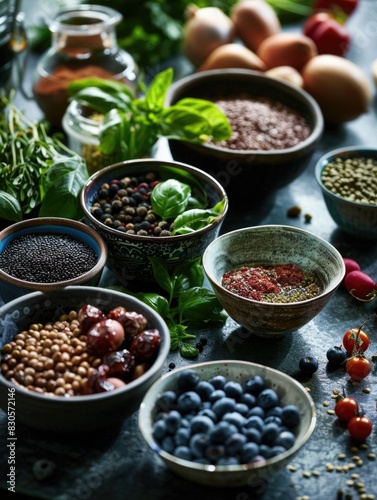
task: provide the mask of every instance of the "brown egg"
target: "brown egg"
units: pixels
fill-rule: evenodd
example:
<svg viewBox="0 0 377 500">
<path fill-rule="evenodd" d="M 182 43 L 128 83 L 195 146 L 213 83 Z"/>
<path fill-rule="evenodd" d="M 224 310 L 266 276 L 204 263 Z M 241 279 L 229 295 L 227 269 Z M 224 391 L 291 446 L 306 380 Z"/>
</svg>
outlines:
<svg viewBox="0 0 377 500">
<path fill-rule="evenodd" d="M 260 45 L 256 53 L 269 69 L 279 66 L 290 66 L 300 71 L 307 62 L 318 54 L 315 43 L 308 37 L 299 33 L 288 33 L 284 32 L 273 35 L 265 39 Z"/>
<path fill-rule="evenodd" d="M 294 68 L 290 66 L 278 66 L 265 71 L 266 75 L 273 77 L 282 79 L 301 88 L 303 87 L 303 78 L 300 72 Z"/>
<path fill-rule="evenodd" d="M 372 98 L 372 91 L 368 78 L 360 68 L 352 62 L 340 56 L 330 55 L 319 55 L 309 61 L 302 71 L 304 83 L 304 88 L 308 93 L 312 95 L 319 105 L 326 121 L 331 123 L 338 124 L 353 120 L 362 114 L 368 112 Z"/>
<path fill-rule="evenodd" d="M 235 43 L 229 43 L 221 46 L 215 49 L 199 67 L 196 71 L 201 71 L 213 69 L 228 68 L 240 68 L 261 71 L 265 71 L 267 68 L 263 61 L 252 51 L 245 46 Z"/>
</svg>

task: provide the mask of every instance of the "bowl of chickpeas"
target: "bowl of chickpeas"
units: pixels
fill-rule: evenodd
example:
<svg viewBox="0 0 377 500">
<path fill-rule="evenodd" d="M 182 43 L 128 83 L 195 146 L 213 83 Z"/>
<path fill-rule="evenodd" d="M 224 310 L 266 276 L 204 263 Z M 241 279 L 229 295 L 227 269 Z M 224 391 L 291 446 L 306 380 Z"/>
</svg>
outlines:
<svg viewBox="0 0 377 500">
<path fill-rule="evenodd" d="M 6 411 L 9 394 L 13 393 L 17 404 L 16 421 L 39 430 L 66 433 L 86 432 L 118 424 L 138 410 L 141 401 L 149 387 L 161 376 L 170 347 L 170 335 L 167 326 L 158 313 L 137 299 L 111 289 L 81 286 L 72 286 L 48 293 L 33 292 L 7 303 L 0 308 L 1 369 L 0 376 L 0 407 Z"/>
<path fill-rule="evenodd" d="M 351 236 L 368 240 L 377 240 L 377 148 L 373 147 L 360 148 L 359 146 L 351 146 L 330 151 L 321 157 L 318 161 L 315 168 L 315 177 L 322 192 L 324 201 L 331 217 L 340 229 Z"/>
</svg>

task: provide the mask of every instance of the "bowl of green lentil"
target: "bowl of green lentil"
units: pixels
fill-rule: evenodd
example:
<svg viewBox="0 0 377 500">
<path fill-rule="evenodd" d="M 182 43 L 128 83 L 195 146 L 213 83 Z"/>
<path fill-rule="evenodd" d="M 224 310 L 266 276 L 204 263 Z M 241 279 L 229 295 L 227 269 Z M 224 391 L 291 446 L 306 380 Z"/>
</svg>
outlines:
<svg viewBox="0 0 377 500">
<path fill-rule="evenodd" d="M 22 221 L 9 226 L 0 232 L 0 301 L 7 302 L 25 294 L 35 291 L 49 292 L 72 285 L 98 286 L 107 258 L 107 248 L 103 239 L 96 231 L 82 222 L 64 218 L 42 217 Z"/>
<path fill-rule="evenodd" d="M 350 235 L 368 240 L 377 240 L 377 148 L 361 148 L 357 146 L 342 148 L 330 151 L 319 159 L 315 168 L 315 177 L 321 189 L 326 206 L 331 217 L 341 230 Z"/>
<path fill-rule="evenodd" d="M 226 192 L 219 183 L 208 174 L 192 166 L 180 162 L 157 160 L 148 158 L 125 161 L 108 166 L 93 174 L 84 185 L 80 195 L 80 202 L 87 224 L 95 229 L 103 238 L 106 243 L 108 251 L 107 267 L 121 283 L 127 285 L 135 281 L 146 282 L 154 282 L 154 277 L 151 258 L 162 259 L 169 269 L 185 261 L 200 258 L 208 244 L 218 235 L 228 209 L 228 200 Z"/>
<path fill-rule="evenodd" d="M 243 228 L 221 235 L 209 245 L 203 255 L 203 267 L 210 284 L 219 300 L 231 318 L 240 325 L 257 335 L 267 337 L 277 337 L 297 331 L 319 314 L 329 301 L 342 281 L 345 273 L 344 261 L 338 250 L 327 241 L 308 231 L 290 226 L 278 225 L 265 225 Z"/>
</svg>

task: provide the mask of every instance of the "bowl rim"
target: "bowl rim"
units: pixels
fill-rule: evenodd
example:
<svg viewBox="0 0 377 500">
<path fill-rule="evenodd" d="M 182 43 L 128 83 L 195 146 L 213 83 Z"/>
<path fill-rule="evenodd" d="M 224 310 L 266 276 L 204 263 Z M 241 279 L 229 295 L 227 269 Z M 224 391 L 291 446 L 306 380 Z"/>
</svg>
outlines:
<svg viewBox="0 0 377 500">
<path fill-rule="evenodd" d="M 146 393 L 142 401 L 139 409 L 138 422 L 139 428 L 145 440 L 153 451 L 169 462 L 173 462 L 182 467 L 189 468 L 199 471 L 212 473 L 237 472 L 248 472 L 273 465 L 289 457 L 295 453 L 305 444 L 312 434 L 315 428 L 317 419 L 316 411 L 314 402 L 302 385 L 292 377 L 281 371 L 271 367 L 252 362 L 232 359 L 225 359 L 223 360 L 216 360 L 193 364 L 188 366 L 183 366 L 176 368 L 172 371 L 165 374 L 150 387 Z M 295 442 L 294 446 L 282 453 L 274 457 L 267 459 L 263 462 L 259 462 L 235 465 L 226 465 L 218 466 L 198 463 L 182 459 L 171 454 L 163 450 L 153 438 L 152 434 L 147 432 L 146 426 L 147 418 L 147 402 L 152 392 L 157 387 L 167 379 L 185 370 L 225 364 L 240 366 L 240 372 L 242 372 L 242 368 L 252 367 L 265 370 L 280 377 L 284 380 L 297 387 L 302 395 L 309 404 L 311 413 L 310 424 L 308 428 L 304 433 L 299 442 Z"/>
<path fill-rule="evenodd" d="M 148 370 L 139 377 L 122 387 L 115 390 L 102 393 L 74 396 L 68 398 L 62 397 L 56 397 L 31 391 L 20 385 L 14 384 L 6 379 L 0 371 L 0 383 L 11 389 L 15 388 L 17 392 L 22 394 L 24 398 L 45 403 L 50 401 L 54 404 L 63 405 L 68 404 L 72 407 L 87 403 L 92 404 L 96 401 L 111 398 L 116 398 L 131 390 L 143 385 L 145 381 L 157 373 L 163 365 L 170 350 L 170 333 L 166 324 L 162 317 L 156 311 L 136 297 L 121 292 L 116 290 L 98 287 L 82 286 L 70 286 L 56 292 L 60 295 L 62 293 L 69 295 L 73 291 L 82 292 L 82 295 L 95 292 L 99 294 L 111 294 L 118 297 L 121 301 L 126 295 L 127 299 L 148 311 L 152 316 L 158 318 L 161 324 L 164 341 L 160 345 L 159 351 L 155 360 Z M 4 315 L 4 310 L 11 309 L 19 302 L 30 299 L 48 299 L 52 295 L 37 291 L 16 298 L 0 307 L 0 316 Z"/>
<path fill-rule="evenodd" d="M 92 228 L 82 222 L 72 219 L 57 217 L 37 217 L 39 218 L 26 219 L 9 226 L 0 231 L 0 241 L 11 234 L 15 234 L 20 230 L 29 228 L 32 233 L 32 228 L 37 227 L 43 229 L 44 226 L 55 226 L 57 230 L 53 233 L 59 233 L 59 228 L 72 228 L 76 231 L 83 232 L 95 241 L 99 249 L 97 262 L 90 270 L 72 279 L 49 283 L 43 283 L 27 281 L 15 277 L 5 272 L 0 268 L 0 279 L 9 284 L 20 288 L 34 290 L 37 288 L 42 291 L 50 291 L 56 289 L 56 287 L 64 287 L 81 283 L 89 280 L 103 270 L 106 264 L 108 253 L 107 247 L 101 235 Z"/>
<path fill-rule="evenodd" d="M 318 142 L 324 131 L 324 120 L 322 112 L 316 100 L 305 90 L 285 80 L 266 75 L 262 72 L 255 70 L 239 68 L 226 68 L 224 69 L 217 69 L 207 70 L 191 74 L 177 80 L 171 85 L 166 94 L 166 104 L 169 105 L 177 100 L 177 96 L 173 95 L 178 92 L 178 90 L 192 87 L 206 79 L 210 80 L 217 80 L 219 75 L 226 80 L 236 77 L 245 80 L 252 78 L 276 87 L 279 90 L 298 98 L 301 103 L 306 103 L 307 107 L 313 117 L 313 127 L 308 137 L 292 147 L 279 150 L 235 150 L 228 148 L 221 147 L 210 144 L 198 144 L 190 143 L 191 147 L 198 149 L 204 148 L 217 153 L 229 154 L 239 158 L 247 156 L 270 157 L 280 157 L 289 156 L 295 153 L 313 146 Z"/>
<path fill-rule="evenodd" d="M 327 296 L 333 292 L 339 286 L 345 275 L 345 266 L 343 258 L 339 251 L 330 243 L 323 238 L 307 230 L 288 225 L 276 224 L 266 224 L 268 225 L 250 226 L 237 229 L 223 234 L 210 243 L 204 251 L 202 261 L 203 269 L 208 279 L 212 283 L 225 294 L 246 304 L 249 303 L 251 304 L 273 308 L 284 308 L 288 307 L 295 308 L 302 306 L 304 304 L 309 304 Z M 318 295 L 309 299 L 287 303 L 271 302 L 267 302 L 259 301 L 241 296 L 227 289 L 209 272 L 206 264 L 208 260 L 208 256 L 211 247 L 220 241 L 233 236 L 235 234 L 251 232 L 268 229 L 276 229 L 280 231 L 286 231 L 295 232 L 305 236 L 314 237 L 318 242 L 323 244 L 328 249 L 337 257 L 342 271 L 336 283 Z"/>
<path fill-rule="evenodd" d="M 376 209 L 377 205 L 349 200 L 333 192 L 324 185 L 322 181 L 322 170 L 337 156 L 343 157 L 346 159 L 350 157 L 365 157 L 369 154 L 377 163 L 377 147 L 371 146 L 365 146 L 361 147 L 356 145 L 357 146 L 348 146 L 332 150 L 321 156 L 317 161 L 314 168 L 315 178 L 324 195 L 336 201 L 356 207 L 362 207 L 368 209 Z"/>
<path fill-rule="evenodd" d="M 172 160 L 166 160 L 151 158 L 138 158 L 114 163 L 107 166 L 92 174 L 87 180 L 80 191 L 79 198 L 80 204 L 85 216 L 93 226 L 97 227 L 103 232 L 107 232 L 119 239 L 124 241 L 137 242 L 156 243 L 160 242 L 165 243 L 169 240 L 180 242 L 191 239 L 193 235 L 199 236 L 206 233 L 214 227 L 218 226 L 224 219 L 227 213 L 229 205 L 229 201 L 228 196 L 223 186 L 213 177 L 204 171 L 191 165 Z M 221 214 L 217 216 L 205 227 L 190 233 L 174 235 L 175 236 L 148 236 L 129 234 L 119 231 L 106 225 L 98 220 L 91 214 L 86 202 L 87 193 L 92 186 L 103 178 L 123 167 L 135 166 L 135 170 L 141 164 L 154 166 L 163 165 L 180 168 L 188 172 L 192 172 L 201 179 L 205 179 L 216 188 L 224 200 L 224 208 Z"/>
</svg>

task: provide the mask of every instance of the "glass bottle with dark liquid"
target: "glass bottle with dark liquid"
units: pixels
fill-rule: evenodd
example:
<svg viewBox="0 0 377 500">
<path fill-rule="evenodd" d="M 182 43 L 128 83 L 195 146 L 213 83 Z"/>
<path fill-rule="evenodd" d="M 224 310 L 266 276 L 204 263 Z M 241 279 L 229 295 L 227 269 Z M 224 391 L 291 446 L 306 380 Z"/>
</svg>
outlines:
<svg viewBox="0 0 377 500">
<path fill-rule="evenodd" d="M 136 83 L 138 70 L 131 55 L 118 47 L 116 35 L 116 26 L 122 19 L 122 15 L 113 9 L 97 5 L 79 5 L 58 12 L 48 25 L 52 35 L 52 45 L 41 58 L 37 66 L 36 76 L 33 88 L 34 97 L 45 116 L 54 126 L 61 127 L 61 121 L 68 104 L 67 86 L 70 81 L 90 77 L 108 78 L 118 80 L 133 87 Z"/>
</svg>

